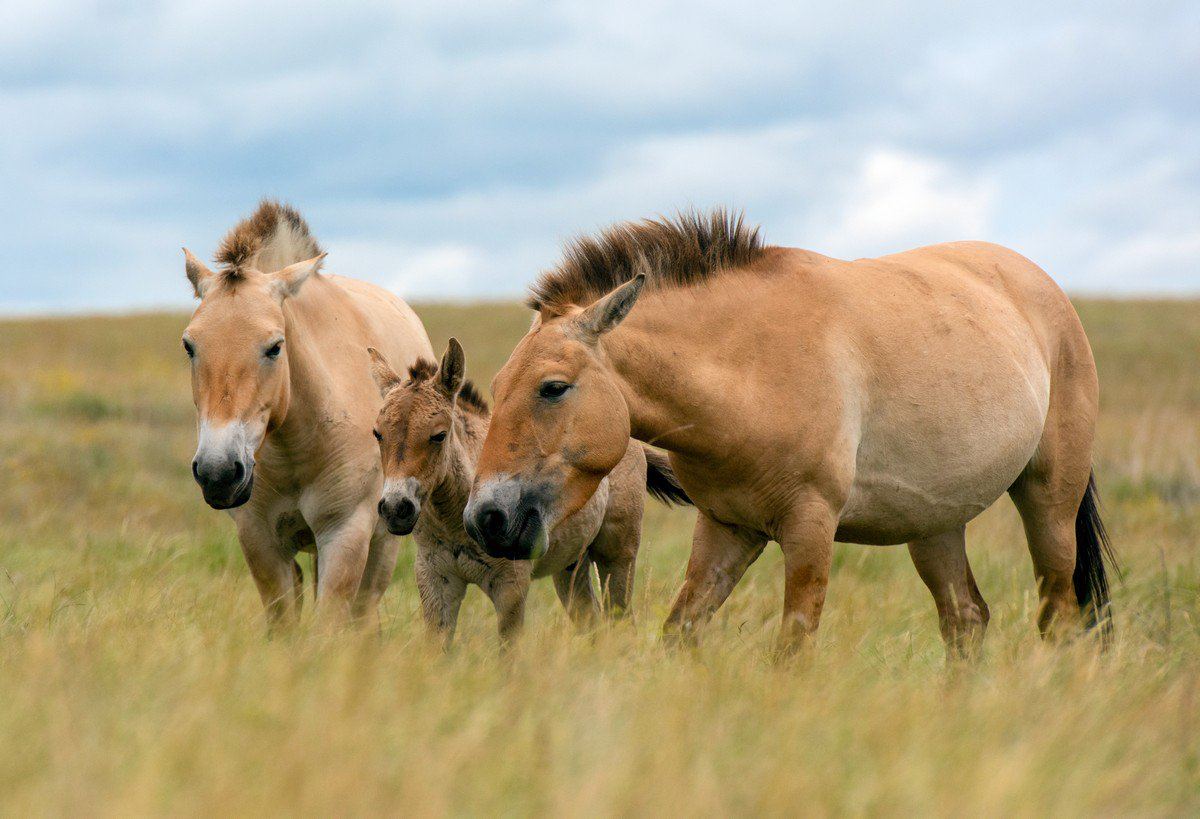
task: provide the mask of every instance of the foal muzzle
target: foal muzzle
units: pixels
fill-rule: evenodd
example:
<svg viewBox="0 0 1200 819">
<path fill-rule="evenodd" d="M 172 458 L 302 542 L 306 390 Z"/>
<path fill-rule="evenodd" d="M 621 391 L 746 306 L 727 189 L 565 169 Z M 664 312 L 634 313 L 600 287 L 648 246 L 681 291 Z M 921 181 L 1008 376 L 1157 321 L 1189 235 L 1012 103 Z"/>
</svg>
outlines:
<svg viewBox="0 0 1200 819">
<path fill-rule="evenodd" d="M 419 487 L 415 479 L 411 478 L 402 481 L 389 479 L 385 484 L 382 497 L 377 508 L 380 516 L 390 533 L 396 535 L 407 535 L 413 531 L 418 521 L 421 505 Z"/>
</svg>

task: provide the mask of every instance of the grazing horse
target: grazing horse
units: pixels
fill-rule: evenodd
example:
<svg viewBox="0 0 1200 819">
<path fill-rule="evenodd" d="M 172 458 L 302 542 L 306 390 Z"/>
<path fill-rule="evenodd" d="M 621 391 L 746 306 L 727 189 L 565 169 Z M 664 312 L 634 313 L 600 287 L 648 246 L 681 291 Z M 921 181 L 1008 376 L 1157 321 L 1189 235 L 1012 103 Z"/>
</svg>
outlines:
<svg viewBox="0 0 1200 819">
<path fill-rule="evenodd" d="M 182 343 L 191 362 L 193 396 L 198 412 L 199 445 L 191 468 L 209 506 L 229 510 L 236 523 L 242 549 L 272 625 L 295 622 L 304 596 L 297 551 L 313 551 L 317 608 L 339 622 L 348 618 L 377 620 L 377 602 L 389 583 L 399 544 L 378 522 L 375 507 L 383 481 L 371 432 L 381 401 L 367 369 L 366 346 L 377 346 L 398 362 L 410 363 L 433 352 L 420 320 L 402 300 L 371 284 L 318 272 L 324 256 L 299 213 L 287 206 L 265 200 L 254 214 L 231 229 L 217 253 L 218 270 L 212 271 L 185 249 L 186 273 L 200 302 L 184 334 Z"/>
<path fill-rule="evenodd" d="M 646 490 L 663 502 L 688 502 L 663 455 L 630 440 L 623 455 L 582 507 L 550 532 L 545 527 L 524 560 L 486 554 L 464 530 L 463 513 L 489 421 L 488 405 L 465 375 L 465 355 L 457 339 L 451 339 L 440 365 L 422 358 L 409 368 L 407 380 L 396 373 L 378 351 L 371 347 L 372 372 L 384 401 L 375 426 L 385 479 L 378 512 L 393 535 L 413 534 L 417 544 L 415 571 L 426 627 L 448 645 L 455 630 L 459 608 L 469 583 L 480 586 L 496 609 L 501 640 L 508 641 L 521 629 L 530 577 L 552 576 L 558 597 L 576 625 L 592 623 L 598 607 L 590 576 L 593 563 L 598 570 L 604 611 L 611 616 L 627 612 L 630 601 Z"/>
<path fill-rule="evenodd" d="M 710 619 L 770 539 L 782 546 L 785 580 L 780 649 L 793 649 L 816 629 L 824 603 L 834 541 L 881 545 L 907 543 L 919 573 L 934 598 L 950 656 L 976 649 L 989 615 L 967 561 L 964 525 L 1008 491 L 1023 520 L 1040 595 L 1039 626 L 1044 636 L 1080 618 L 1108 622 L 1107 545 L 1097 511 L 1090 461 L 1098 403 L 1097 373 L 1088 341 L 1068 298 L 1040 268 L 1011 250 L 978 241 L 942 244 L 873 259 L 843 261 L 800 249 L 768 246 L 738 218 L 718 212 L 623 224 L 569 245 L 562 262 L 535 283 L 530 304 L 539 315 L 493 382 L 495 408 L 466 513 L 468 527 L 491 554 L 527 554 L 539 531 L 579 508 L 624 452 L 629 436 L 666 448 L 679 480 L 699 510 L 686 577 L 665 626 L 668 637 L 685 638 Z"/>
</svg>

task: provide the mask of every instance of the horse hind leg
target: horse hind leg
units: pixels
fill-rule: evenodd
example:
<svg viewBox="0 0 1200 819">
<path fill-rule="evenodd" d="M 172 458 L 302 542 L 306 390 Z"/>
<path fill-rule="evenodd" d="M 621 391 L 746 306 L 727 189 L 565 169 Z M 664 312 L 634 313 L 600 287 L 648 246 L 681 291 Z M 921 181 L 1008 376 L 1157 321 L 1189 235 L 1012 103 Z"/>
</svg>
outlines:
<svg viewBox="0 0 1200 819">
<path fill-rule="evenodd" d="M 1053 491 L 1042 476 L 1027 474 L 1009 491 L 1022 518 L 1038 586 L 1039 602 L 1037 625 L 1043 638 L 1057 639 L 1075 632 L 1079 626 L 1079 603 L 1073 580 L 1076 561 L 1075 519 L 1086 485 L 1086 472 L 1081 481 L 1057 492 Z"/>
<path fill-rule="evenodd" d="M 910 554 L 920 577 L 933 595 L 938 614 L 941 633 L 946 646 L 948 660 L 971 658 L 978 656 L 990 617 L 989 609 L 978 588 L 967 558 L 964 527 L 951 532 L 911 542 L 909 546 Z"/>
<path fill-rule="evenodd" d="M 1045 639 L 1056 639 L 1075 633 L 1080 626 L 1080 606 L 1084 602 L 1077 593 L 1075 581 L 1077 554 L 1076 519 L 1091 479 L 1090 446 L 1081 452 L 1055 445 L 1054 441 L 1043 440 L 1038 453 L 1009 492 L 1022 518 L 1038 586 L 1040 602 L 1037 620 L 1039 631 Z"/>
</svg>

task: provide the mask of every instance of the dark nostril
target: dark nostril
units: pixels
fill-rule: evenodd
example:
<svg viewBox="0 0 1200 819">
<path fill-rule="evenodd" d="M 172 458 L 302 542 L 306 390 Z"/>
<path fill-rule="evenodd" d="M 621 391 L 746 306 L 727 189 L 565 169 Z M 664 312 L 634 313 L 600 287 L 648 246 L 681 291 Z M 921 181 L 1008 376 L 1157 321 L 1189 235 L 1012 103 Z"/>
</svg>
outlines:
<svg viewBox="0 0 1200 819">
<path fill-rule="evenodd" d="M 415 516 L 416 510 L 415 505 L 411 499 L 405 498 L 404 497 L 398 506 L 396 514 L 400 519 L 406 519 Z"/>
<path fill-rule="evenodd" d="M 383 516 L 385 513 L 385 501 L 381 498 L 377 505 L 377 511 L 379 515 Z"/>
<path fill-rule="evenodd" d="M 492 508 L 485 511 L 481 517 L 480 528 L 487 535 L 494 536 L 498 536 L 502 534 L 506 527 L 506 516 L 500 509 Z"/>
<path fill-rule="evenodd" d="M 200 477 L 198 465 L 198 461 L 194 459 L 191 465 L 193 475 L 195 480 L 199 482 Z"/>
<path fill-rule="evenodd" d="M 234 462 L 234 482 L 237 483 L 242 481 L 245 475 L 245 465 L 239 460 Z"/>
</svg>

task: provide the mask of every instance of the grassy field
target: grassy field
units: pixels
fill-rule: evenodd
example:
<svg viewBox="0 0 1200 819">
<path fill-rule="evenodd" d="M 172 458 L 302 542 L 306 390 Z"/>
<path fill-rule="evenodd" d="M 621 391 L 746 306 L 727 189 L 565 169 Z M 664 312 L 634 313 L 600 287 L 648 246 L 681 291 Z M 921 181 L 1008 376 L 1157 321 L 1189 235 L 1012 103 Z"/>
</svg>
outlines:
<svg viewBox="0 0 1200 819">
<path fill-rule="evenodd" d="M 668 653 L 656 637 L 686 562 L 692 513 L 651 508 L 645 527 L 634 623 L 574 636 L 546 583 L 534 589 L 527 636 L 510 656 L 499 657 L 490 609 L 476 591 L 467 599 L 456 649 L 445 657 L 422 642 L 408 548 L 385 602 L 383 639 L 302 635 L 266 641 L 257 599 L 228 517 L 205 507 L 188 471 L 195 438 L 180 315 L 0 322 L 0 809 L 5 814 L 409 814 L 722 815 L 739 814 L 1195 815 L 1200 803 L 1200 303 L 1085 301 L 1079 305 L 1098 357 L 1104 399 L 1096 460 L 1107 522 L 1126 569 L 1116 591 L 1118 638 L 1113 652 L 1099 660 L 1086 644 L 1045 648 L 1034 634 L 1036 595 L 1018 518 L 1005 499 L 969 527 L 971 560 L 994 615 L 984 658 L 975 668 L 946 671 L 933 606 L 902 548 L 839 546 L 825 615 L 814 652 L 783 664 L 768 659 L 783 593 L 778 551 L 770 548 L 724 607 L 699 651 Z M 485 385 L 528 323 L 522 308 L 504 305 L 420 309 L 438 350 L 452 332 L 465 343 L 470 372 Z"/>
</svg>

